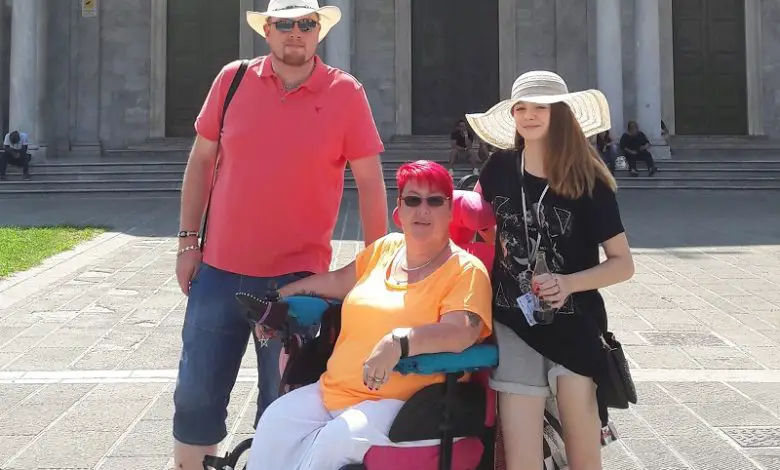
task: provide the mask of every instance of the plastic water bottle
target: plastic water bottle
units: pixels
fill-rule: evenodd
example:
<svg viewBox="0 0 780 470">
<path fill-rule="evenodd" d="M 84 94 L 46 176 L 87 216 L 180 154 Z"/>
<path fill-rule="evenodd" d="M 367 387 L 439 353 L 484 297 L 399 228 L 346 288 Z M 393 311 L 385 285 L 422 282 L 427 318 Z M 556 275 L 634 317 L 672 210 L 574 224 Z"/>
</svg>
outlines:
<svg viewBox="0 0 780 470">
<path fill-rule="evenodd" d="M 553 322 L 555 314 L 555 310 L 552 306 L 551 302 L 543 300 L 537 296 L 537 300 L 535 303 L 534 318 L 538 324 L 544 325 L 548 325 Z M 537 284 L 537 279 L 543 275 L 550 275 L 551 273 L 546 262 L 544 252 L 539 251 L 535 260 L 532 282 L 535 288 Z"/>
</svg>

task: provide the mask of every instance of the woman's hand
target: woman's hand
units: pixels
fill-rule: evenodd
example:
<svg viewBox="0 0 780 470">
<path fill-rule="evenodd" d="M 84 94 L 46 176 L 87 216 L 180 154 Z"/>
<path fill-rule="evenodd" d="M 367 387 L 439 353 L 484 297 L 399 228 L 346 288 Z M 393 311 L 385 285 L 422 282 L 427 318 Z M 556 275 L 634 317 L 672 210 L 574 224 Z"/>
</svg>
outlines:
<svg viewBox="0 0 780 470">
<path fill-rule="evenodd" d="M 372 390 L 377 390 L 389 380 L 392 370 L 399 362 L 401 355 L 401 349 L 399 344 L 393 339 L 391 334 L 387 334 L 378 342 L 364 364 L 363 369 L 363 380 L 365 385 Z"/>
<path fill-rule="evenodd" d="M 533 283 L 534 293 L 546 302 L 550 302 L 553 308 L 559 308 L 563 306 L 567 298 L 572 294 L 572 290 L 570 280 L 566 275 L 556 274 L 543 274 L 533 279 Z"/>
</svg>

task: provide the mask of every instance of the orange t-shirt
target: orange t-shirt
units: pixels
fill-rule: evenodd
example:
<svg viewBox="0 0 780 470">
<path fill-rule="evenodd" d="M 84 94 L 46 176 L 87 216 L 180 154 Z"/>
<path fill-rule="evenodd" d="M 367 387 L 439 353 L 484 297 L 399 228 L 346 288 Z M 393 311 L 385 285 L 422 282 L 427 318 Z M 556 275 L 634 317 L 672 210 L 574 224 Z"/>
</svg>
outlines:
<svg viewBox="0 0 780 470">
<path fill-rule="evenodd" d="M 438 322 L 441 315 L 456 311 L 470 311 L 480 316 L 486 324 L 479 339 L 490 336 L 492 329 L 492 293 L 488 272 L 477 258 L 458 248 L 450 259 L 424 280 L 408 285 L 397 285 L 387 280 L 387 270 L 395 255 L 405 242 L 402 234 L 394 233 L 381 238 L 361 252 L 356 259 L 357 284 L 343 301 L 341 330 L 333 353 L 320 380 L 325 407 L 333 412 L 367 400 L 388 399 L 407 400 L 415 393 L 426 386 L 444 381 L 444 374 L 424 375 L 392 373 L 390 380 L 378 390 L 371 390 L 362 382 L 363 364 L 379 340 L 395 328 L 422 326 Z"/>
<path fill-rule="evenodd" d="M 351 75 L 326 65 L 317 57 L 312 75 L 297 89 L 288 92 L 273 71 L 270 59 L 265 56 L 252 60 L 227 110 L 221 144 L 221 161 L 212 197 L 203 257 L 205 262 L 219 269 L 254 277 L 271 277 L 299 271 L 324 272 L 328 270 L 332 255 L 331 241 L 342 197 L 346 163 L 377 155 L 384 150 L 363 86 Z M 211 141 L 218 140 L 220 119 L 226 94 L 240 64 L 238 60 L 226 66 L 216 78 L 194 126 L 198 134 Z"/>
</svg>

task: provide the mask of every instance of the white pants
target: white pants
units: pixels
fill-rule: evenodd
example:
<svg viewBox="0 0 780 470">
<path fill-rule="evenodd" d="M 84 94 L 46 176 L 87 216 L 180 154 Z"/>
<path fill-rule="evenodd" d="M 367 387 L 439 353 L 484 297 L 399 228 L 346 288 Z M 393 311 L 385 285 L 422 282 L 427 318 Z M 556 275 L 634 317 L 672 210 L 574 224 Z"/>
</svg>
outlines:
<svg viewBox="0 0 780 470">
<path fill-rule="evenodd" d="M 335 412 L 330 412 L 324 407 L 319 382 L 301 388 L 284 395 L 275 401 L 266 409 L 258 423 L 248 461 L 248 470 L 337 470 L 348 464 L 361 463 L 370 447 L 379 446 L 411 447 L 437 445 L 438 440 L 397 443 L 391 442 L 387 436 L 397 414 L 403 405 L 404 401 L 389 399 L 374 401 L 365 401 L 355 406 Z"/>
</svg>

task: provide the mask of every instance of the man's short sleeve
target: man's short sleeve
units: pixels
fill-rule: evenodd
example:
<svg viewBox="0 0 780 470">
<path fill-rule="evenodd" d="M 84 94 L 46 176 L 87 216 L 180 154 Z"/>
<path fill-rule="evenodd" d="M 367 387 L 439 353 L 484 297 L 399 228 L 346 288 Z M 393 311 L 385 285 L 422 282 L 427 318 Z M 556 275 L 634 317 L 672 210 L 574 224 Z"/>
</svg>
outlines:
<svg viewBox="0 0 780 470">
<path fill-rule="evenodd" d="M 195 122 L 195 130 L 200 136 L 211 141 L 217 141 L 219 136 L 220 128 L 220 122 L 223 104 L 227 93 L 226 89 L 238 69 L 240 62 L 234 62 L 224 67 L 215 78 Z M 227 75 L 231 78 L 226 79 Z"/>
<path fill-rule="evenodd" d="M 4 146 L 10 146 L 10 133 L 7 133 L 4 138 Z"/>
<path fill-rule="evenodd" d="M 348 103 L 349 109 L 345 111 L 348 118 L 345 130 L 343 156 L 349 161 L 377 155 L 384 151 L 384 147 L 377 129 L 370 106 L 364 88 L 356 83 L 356 89 L 350 91 L 351 98 Z"/>
<path fill-rule="evenodd" d="M 21 146 L 25 146 L 28 145 L 29 142 L 27 133 L 22 132 L 21 134 L 20 132 L 20 144 Z"/>
</svg>

